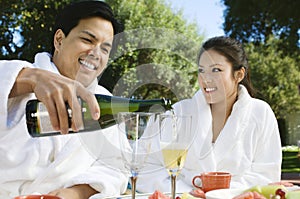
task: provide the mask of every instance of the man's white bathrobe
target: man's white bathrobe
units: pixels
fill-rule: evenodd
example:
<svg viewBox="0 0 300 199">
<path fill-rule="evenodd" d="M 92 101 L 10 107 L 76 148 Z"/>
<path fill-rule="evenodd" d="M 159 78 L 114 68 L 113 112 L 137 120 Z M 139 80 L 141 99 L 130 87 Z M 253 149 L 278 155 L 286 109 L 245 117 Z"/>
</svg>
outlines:
<svg viewBox="0 0 300 199">
<path fill-rule="evenodd" d="M 29 194 L 34 192 L 47 193 L 56 189 L 82 183 L 89 184 L 100 192 L 102 196 L 111 195 L 117 195 L 123 192 L 127 186 L 127 177 L 118 169 L 122 169 L 122 164 L 120 164 L 120 154 L 118 149 L 113 145 L 118 145 L 118 142 L 115 129 L 111 128 L 97 132 L 68 135 L 61 135 L 49 137 L 31 138 L 27 131 L 25 115 L 25 105 L 28 100 L 35 97 L 34 94 L 26 95 L 9 99 L 8 96 L 12 88 L 18 74 L 23 67 L 35 67 L 59 73 L 56 67 L 50 60 L 50 55 L 46 53 L 38 53 L 35 58 L 35 62 L 33 65 L 24 61 L 0 61 L 0 78 L 1 82 L 0 103 L 0 199 L 9 199 L 18 195 Z M 105 88 L 97 85 L 96 79 L 89 88 L 91 92 L 109 95 L 111 95 Z M 99 153 L 97 155 L 98 157 L 89 150 L 93 143 L 97 145 Z M 88 140 L 95 141 L 89 146 Z M 96 163 L 95 158 L 99 158 Z"/>
<path fill-rule="evenodd" d="M 212 143 L 212 119 L 210 107 L 206 102 L 203 93 L 199 90 L 191 99 L 187 99 L 174 104 L 174 109 L 177 114 L 192 114 L 192 129 L 195 133 L 195 137 L 189 149 L 184 169 L 178 179 L 177 186 L 177 191 L 190 191 L 192 188 L 192 179 L 195 175 L 199 175 L 203 172 L 216 171 L 230 172 L 232 175 L 231 188 L 246 188 L 255 185 L 279 181 L 280 179 L 282 155 L 280 137 L 277 121 L 273 112 L 268 104 L 263 101 L 250 97 L 245 87 L 240 85 L 238 95 L 238 99 L 234 105 L 230 116 L 215 143 Z M 168 178 L 168 174 L 162 166 L 157 160 L 162 159 L 159 152 L 150 160 L 150 163 L 145 170 L 146 172 L 139 177 L 137 188 L 143 192 L 151 192 L 156 189 L 164 191 L 170 191 L 171 186 Z"/>
</svg>

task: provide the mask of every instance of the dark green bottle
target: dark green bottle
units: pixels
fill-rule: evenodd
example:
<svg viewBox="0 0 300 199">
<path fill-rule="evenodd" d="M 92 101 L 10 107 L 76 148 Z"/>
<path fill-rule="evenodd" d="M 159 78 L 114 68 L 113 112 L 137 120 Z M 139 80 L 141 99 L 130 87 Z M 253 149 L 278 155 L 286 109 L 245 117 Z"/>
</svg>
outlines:
<svg viewBox="0 0 300 199">
<path fill-rule="evenodd" d="M 134 99 L 97 94 L 95 95 L 100 107 L 100 117 L 98 121 L 93 120 L 87 105 L 84 101 L 81 101 L 82 108 L 82 112 L 84 128 L 78 132 L 84 132 L 97 130 L 106 128 L 116 124 L 116 117 L 119 112 L 163 112 L 171 109 L 171 101 L 167 99 L 138 100 Z M 36 100 L 31 100 L 27 102 L 26 109 L 26 118 L 27 128 L 29 133 L 32 137 L 36 137 L 56 135 L 60 135 L 60 132 L 56 132 L 52 127 L 48 113 L 46 107 L 40 101 Z M 69 121 L 69 128 L 71 125 L 71 111 L 72 110 L 68 109 Z M 69 133 L 74 133 L 70 128 Z"/>
</svg>

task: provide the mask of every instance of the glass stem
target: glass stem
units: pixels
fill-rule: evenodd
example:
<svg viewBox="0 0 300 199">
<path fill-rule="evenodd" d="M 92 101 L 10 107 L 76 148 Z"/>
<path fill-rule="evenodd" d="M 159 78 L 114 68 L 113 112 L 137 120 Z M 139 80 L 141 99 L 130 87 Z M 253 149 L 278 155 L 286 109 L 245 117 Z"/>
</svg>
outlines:
<svg viewBox="0 0 300 199">
<path fill-rule="evenodd" d="M 176 195 L 176 180 L 177 174 L 175 173 L 171 173 L 171 189 L 172 199 L 175 199 Z"/>
<path fill-rule="evenodd" d="M 132 176 L 131 178 L 130 176 L 131 182 L 132 195 L 132 199 L 135 199 L 136 187 L 137 176 Z"/>
</svg>

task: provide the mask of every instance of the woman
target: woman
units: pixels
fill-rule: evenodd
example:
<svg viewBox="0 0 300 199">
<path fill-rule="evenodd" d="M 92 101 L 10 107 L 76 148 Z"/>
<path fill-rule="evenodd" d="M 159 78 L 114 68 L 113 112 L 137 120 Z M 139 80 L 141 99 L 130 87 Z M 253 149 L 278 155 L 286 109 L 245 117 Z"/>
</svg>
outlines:
<svg viewBox="0 0 300 199">
<path fill-rule="evenodd" d="M 200 51 L 198 58 L 198 63 L 199 71 L 198 78 L 200 89 L 191 99 L 187 99 L 174 104 L 174 111 L 178 114 L 191 114 L 193 118 L 192 130 L 195 132 L 195 137 L 189 149 L 184 169 L 183 169 L 177 186 L 179 191 L 188 191 L 192 186 L 192 178 L 197 175 L 203 172 L 218 171 L 230 172 L 232 175 L 231 188 L 244 188 L 259 184 L 266 184 L 272 182 L 279 181 L 281 172 L 281 145 L 277 121 L 273 112 L 268 104 L 261 100 L 252 97 L 253 91 L 250 80 L 249 73 L 249 67 L 246 55 L 244 50 L 239 42 L 230 38 L 221 36 L 212 38 L 205 42 Z M 160 176 L 156 178 L 149 172 L 151 177 L 144 176 L 139 178 L 139 189 L 142 191 L 152 191 L 156 189 L 166 191 L 170 188 L 170 184 L 167 180 L 167 174 L 165 171 L 166 178 Z"/>
</svg>

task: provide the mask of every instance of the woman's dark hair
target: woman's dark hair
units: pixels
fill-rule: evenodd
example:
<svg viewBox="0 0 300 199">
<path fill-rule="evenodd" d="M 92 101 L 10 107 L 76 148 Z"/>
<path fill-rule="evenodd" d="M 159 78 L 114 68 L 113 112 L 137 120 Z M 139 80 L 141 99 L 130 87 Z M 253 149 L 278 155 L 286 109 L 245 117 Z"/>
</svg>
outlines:
<svg viewBox="0 0 300 199">
<path fill-rule="evenodd" d="M 236 40 L 229 37 L 221 36 L 217 36 L 219 37 L 215 37 L 211 38 L 205 42 L 204 43 L 201 48 L 199 54 L 197 58 L 197 63 L 199 66 L 199 61 L 201 56 L 205 51 L 209 50 L 213 50 L 221 54 L 226 57 L 229 62 L 232 63 L 232 68 L 233 68 L 232 72 L 234 76 L 234 72 L 240 70 L 243 66 L 245 69 L 245 75 L 243 79 L 240 83 L 246 87 L 250 95 L 253 96 L 255 95 L 255 90 L 252 85 L 250 78 L 250 72 L 249 68 L 248 59 L 241 43 Z"/>
<path fill-rule="evenodd" d="M 80 20 L 92 17 L 100 17 L 111 22 L 113 27 L 114 33 L 114 35 L 121 33 L 124 29 L 123 25 L 115 18 L 111 8 L 108 4 L 102 1 L 94 0 L 91 0 L 87 1 L 82 1 L 70 4 L 63 9 L 58 15 L 56 19 L 55 24 L 53 28 L 53 38 L 55 33 L 58 29 L 61 29 L 64 33 L 66 37 L 72 29 L 78 25 Z M 52 56 L 54 53 L 55 48 L 53 44 L 52 45 Z"/>
</svg>

